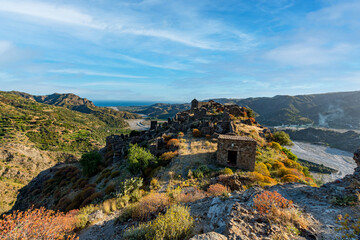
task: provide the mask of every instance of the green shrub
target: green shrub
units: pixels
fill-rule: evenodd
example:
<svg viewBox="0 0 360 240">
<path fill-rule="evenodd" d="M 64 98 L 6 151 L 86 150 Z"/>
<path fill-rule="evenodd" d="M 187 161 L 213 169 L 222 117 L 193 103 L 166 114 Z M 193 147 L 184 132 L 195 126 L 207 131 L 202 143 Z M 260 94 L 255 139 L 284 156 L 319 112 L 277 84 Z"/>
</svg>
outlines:
<svg viewBox="0 0 360 240">
<path fill-rule="evenodd" d="M 274 141 L 277 142 L 282 145 L 286 145 L 290 146 L 293 145 L 293 144 L 288 134 L 283 131 L 278 131 L 274 133 L 273 136 Z"/>
<path fill-rule="evenodd" d="M 271 146 L 272 148 L 277 150 L 279 151 L 283 150 L 282 149 L 281 145 L 277 142 L 271 142 Z"/>
<path fill-rule="evenodd" d="M 203 165 L 199 167 L 193 172 L 193 176 L 196 178 L 202 178 L 208 174 L 209 172 L 210 174 L 210 172 L 209 168 L 205 165 Z"/>
<path fill-rule="evenodd" d="M 152 178 L 150 182 L 150 189 L 155 190 L 159 189 L 161 185 L 160 184 L 157 178 Z"/>
<path fill-rule="evenodd" d="M 198 129 L 193 129 L 192 134 L 194 135 L 192 136 L 198 138 L 201 137 L 202 134 L 200 130 Z"/>
<path fill-rule="evenodd" d="M 130 171 L 135 174 L 136 173 L 140 170 L 144 170 L 145 169 L 152 164 L 156 164 L 157 162 L 155 156 L 150 153 L 151 152 L 146 149 L 141 147 L 136 144 L 130 146 L 128 157 L 129 167 Z"/>
<path fill-rule="evenodd" d="M 98 207 L 93 205 L 89 205 L 80 209 L 76 217 L 77 217 L 78 221 L 77 227 L 80 229 L 82 229 L 86 227 L 89 222 L 89 218 L 88 217 L 89 215 L 99 209 L 98 208 Z"/>
<path fill-rule="evenodd" d="M 232 175 L 233 173 L 233 171 L 229 168 L 224 168 L 223 173 L 224 174 L 228 175 Z"/>
<path fill-rule="evenodd" d="M 143 179 L 139 177 L 133 177 L 135 178 L 127 179 L 120 183 L 120 187 L 121 191 L 119 194 L 120 196 L 129 195 L 136 190 L 143 186 Z"/>
<path fill-rule="evenodd" d="M 108 196 L 109 195 L 114 192 L 115 192 L 115 187 L 114 183 L 111 183 L 106 187 L 105 192 Z"/>
<path fill-rule="evenodd" d="M 97 152 L 89 152 L 91 153 L 87 153 L 83 154 L 80 160 L 80 163 L 83 169 L 83 174 L 86 176 L 91 176 L 97 172 L 98 172 L 98 168 L 100 165 L 102 161 L 101 155 Z"/>
<path fill-rule="evenodd" d="M 185 239 L 189 235 L 192 230 L 194 225 L 194 221 L 190 214 L 189 208 L 181 205 L 174 205 L 167 209 L 166 214 L 159 214 L 156 219 L 148 223 L 142 224 L 135 228 L 131 228 L 124 233 L 123 237 L 126 239 L 131 239 L 135 240 L 140 239 L 155 240 L 176 240 Z"/>
<path fill-rule="evenodd" d="M 119 171 L 115 171 L 111 173 L 110 178 L 114 178 L 120 176 L 121 174 L 121 172 Z"/>
<path fill-rule="evenodd" d="M 345 216 L 339 215 L 337 221 L 337 223 L 341 225 L 342 226 L 335 229 L 336 231 L 341 233 L 342 234 L 341 239 L 359 239 L 360 233 L 360 218 L 356 219 L 352 219 L 349 215 L 350 214 L 345 214 Z"/>
<path fill-rule="evenodd" d="M 355 205 L 359 203 L 359 200 L 357 196 L 355 195 L 346 195 L 342 196 L 336 196 L 334 197 L 330 200 L 332 204 L 336 205 L 341 206 Z"/>
<path fill-rule="evenodd" d="M 255 166 L 255 172 L 261 173 L 262 175 L 270 177 L 270 173 L 265 163 L 261 162 L 260 163 L 256 163 Z"/>
<path fill-rule="evenodd" d="M 291 150 L 284 147 L 282 147 L 282 151 L 286 154 L 288 158 L 294 161 L 297 161 L 298 159 L 298 157 L 294 154 L 291 152 Z"/>
</svg>

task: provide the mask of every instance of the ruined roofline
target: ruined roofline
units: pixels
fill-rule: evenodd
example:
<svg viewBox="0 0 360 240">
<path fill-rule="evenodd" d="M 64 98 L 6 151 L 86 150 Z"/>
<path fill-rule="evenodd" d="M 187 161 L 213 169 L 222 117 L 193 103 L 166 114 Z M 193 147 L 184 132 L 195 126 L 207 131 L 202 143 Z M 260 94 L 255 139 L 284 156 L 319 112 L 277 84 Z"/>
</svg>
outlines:
<svg viewBox="0 0 360 240">
<path fill-rule="evenodd" d="M 227 135 L 221 134 L 223 135 L 219 135 L 218 139 L 224 139 L 233 140 L 246 141 L 253 142 L 257 143 L 257 141 L 251 138 L 242 136 L 231 135 Z"/>
</svg>

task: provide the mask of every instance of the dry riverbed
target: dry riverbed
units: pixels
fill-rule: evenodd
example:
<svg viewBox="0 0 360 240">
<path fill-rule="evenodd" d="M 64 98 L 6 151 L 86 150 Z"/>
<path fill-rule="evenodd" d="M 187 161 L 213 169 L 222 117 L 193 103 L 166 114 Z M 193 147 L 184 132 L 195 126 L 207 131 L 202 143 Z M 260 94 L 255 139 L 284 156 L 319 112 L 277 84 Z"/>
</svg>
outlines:
<svg viewBox="0 0 360 240">
<path fill-rule="evenodd" d="M 348 174 L 352 174 L 356 166 L 355 162 L 352 158 L 354 154 L 348 152 L 324 146 L 300 142 L 294 142 L 294 146 L 289 147 L 295 155 L 296 154 L 299 158 L 315 163 L 320 164 L 332 168 L 338 171 L 337 173 L 327 174 L 322 174 L 315 177 L 322 179 L 322 181 L 327 182 L 342 178 Z"/>
</svg>

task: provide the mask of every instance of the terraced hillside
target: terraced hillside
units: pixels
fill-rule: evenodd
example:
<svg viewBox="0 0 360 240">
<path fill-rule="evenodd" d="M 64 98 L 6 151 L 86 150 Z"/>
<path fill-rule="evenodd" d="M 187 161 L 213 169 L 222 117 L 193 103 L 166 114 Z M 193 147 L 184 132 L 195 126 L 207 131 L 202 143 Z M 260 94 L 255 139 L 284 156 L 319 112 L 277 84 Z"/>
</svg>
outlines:
<svg viewBox="0 0 360 240">
<path fill-rule="evenodd" d="M 17 190 L 26 184 L 41 171 L 50 167 L 58 162 L 73 161 L 77 159 L 81 153 L 101 148 L 105 143 L 106 136 L 113 134 L 118 134 L 129 130 L 123 130 L 127 125 L 123 118 L 119 117 L 113 117 L 109 115 L 106 119 L 90 114 L 86 114 L 60 107 L 39 103 L 31 99 L 24 98 L 16 94 L 5 92 L 0 92 L 0 192 L 1 196 L 0 207 L 0 212 L 10 209 L 17 195 Z"/>
<path fill-rule="evenodd" d="M 56 93 L 49 95 L 39 96 L 31 95 L 26 93 L 13 91 L 12 93 L 23 97 L 29 99 L 34 100 L 40 103 L 48 104 L 49 105 L 60 106 L 65 108 L 83 113 L 90 114 L 95 116 L 106 123 L 114 127 L 122 127 L 126 125 L 125 119 L 135 119 L 141 117 L 137 114 L 124 111 L 117 111 L 113 109 L 104 107 L 98 107 L 93 104 L 93 102 L 85 98 L 82 98 L 74 94 L 70 93 L 62 94 Z"/>
</svg>

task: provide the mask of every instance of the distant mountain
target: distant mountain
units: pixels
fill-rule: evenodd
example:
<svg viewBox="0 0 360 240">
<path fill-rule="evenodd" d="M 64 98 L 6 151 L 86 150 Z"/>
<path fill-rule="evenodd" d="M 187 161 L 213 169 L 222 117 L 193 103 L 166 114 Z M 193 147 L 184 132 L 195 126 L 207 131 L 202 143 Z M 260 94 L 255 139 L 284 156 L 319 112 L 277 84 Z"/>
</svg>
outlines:
<svg viewBox="0 0 360 240">
<path fill-rule="evenodd" d="M 144 106 L 124 107 L 122 106 L 116 107 L 120 110 L 126 110 L 135 113 L 147 115 L 149 117 L 153 119 L 162 119 L 166 120 L 166 119 L 174 117 L 177 113 L 185 110 L 190 109 L 190 104 L 172 104 L 159 103 L 148 106 Z"/>
<path fill-rule="evenodd" d="M 285 95 L 281 96 L 240 99 L 228 99 L 224 98 L 212 99 L 222 104 L 229 103 L 233 103 L 242 106 L 247 106 L 254 110 L 257 114 L 257 120 L 262 124 L 268 126 L 293 125 L 309 125 L 333 128 L 356 129 L 360 129 L 360 91 L 356 91 L 352 92 L 343 92 L 305 95 L 289 96 Z"/>
<path fill-rule="evenodd" d="M 123 125 L 127 125 L 124 119 L 133 119 L 141 117 L 136 114 L 124 111 L 117 111 L 113 109 L 109 108 L 102 107 L 98 107 L 93 104 L 93 102 L 85 98 L 82 98 L 76 95 L 71 93 L 63 94 L 56 93 L 49 95 L 41 96 L 37 96 L 21 92 L 12 91 L 11 93 L 21 96 L 25 98 L 34 100 L 40 103 L 68 108 L 68 109 L 80 112 L 82 113 L 91 114 L 97 117 L 101 120 L 111 124 L 117 121 Z"/>
</svg>

